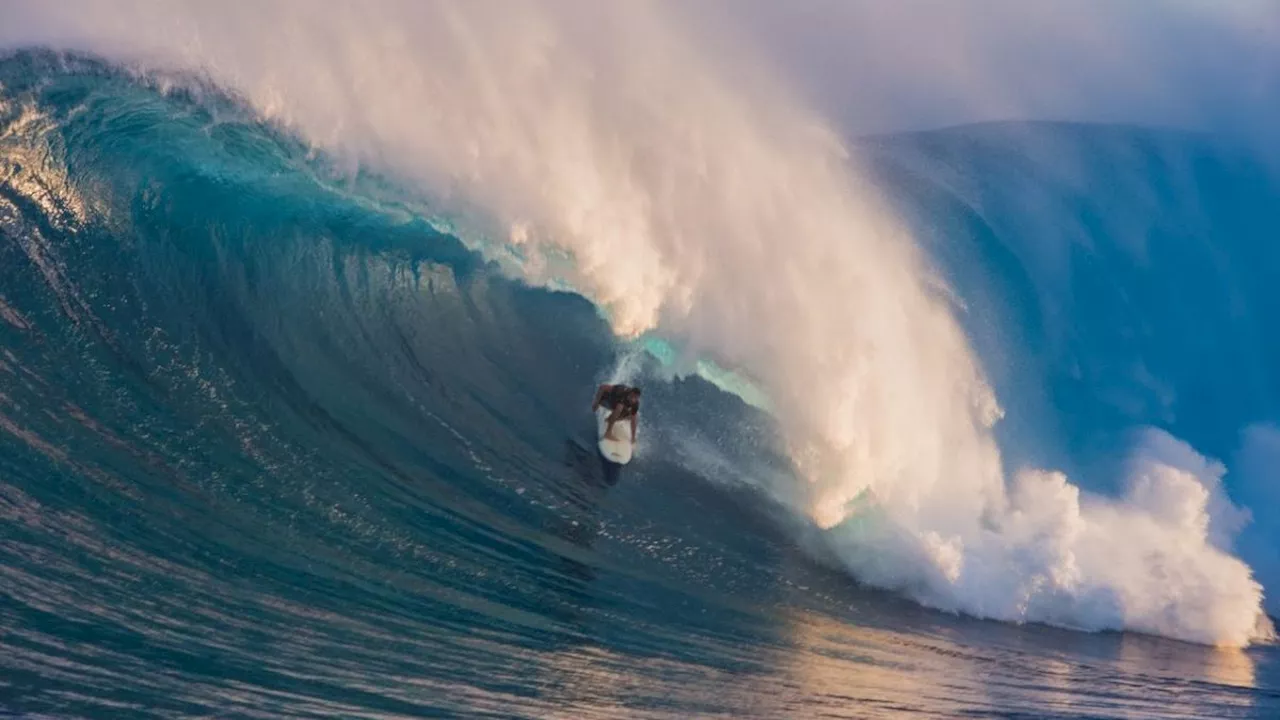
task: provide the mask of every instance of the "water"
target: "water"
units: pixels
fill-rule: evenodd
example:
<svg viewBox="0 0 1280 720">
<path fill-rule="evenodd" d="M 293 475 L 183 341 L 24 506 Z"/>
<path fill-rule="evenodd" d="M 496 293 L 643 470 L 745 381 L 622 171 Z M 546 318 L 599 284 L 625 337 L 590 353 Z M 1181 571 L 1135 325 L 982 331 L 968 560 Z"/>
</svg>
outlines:
<svg viewBox="0 0 1280 720">
<path fill-rule="evenodd" d="M 900 567 L 886 576 L 857 540 L 879 541 L 883 515 L 854 513 L 831 528 L 796 510 L 794 437 L 758 409 L 696 375 L 681 378 L 616 337 L 600 302 L 527 284 L 444 228 L 441 211 L 391 177 L 349 169 L 210 81 L 144 79 L 98 59 L 35 50 L 0 60 L 0 708 L 19 717 L 694 717 L 1270 717 L 1280 713 L 1280 656 L 1268 642 L 1220 648 L 1149 634 L 1212 639 L 1251 618 L 1258 598 L 1233 592 L 1237 566 L 1213 533 L 1224 532 L 1265 581 L 1272 513 L 1253 499 L 1266 489 L 1231 458 L 1241 427 L 1264 433 L 1275 412 L 1273 341 L 1258 328 L 1274 315 L 1268 210 L 1276 196 L 1248 162 L 1211 161 L 1217 151 L 1193 137 L 1167 137 L 1155 148 L 1140 130 L 1070 126 L 991 128 L 869 141 L 866 162 L 969 310 L 957 316 L 1009 417 L 994 432 L 1010 468 L 1027 462 L 1099 479 L 1093 491 L 1123 495 L 1127 479 L 1182 468 L 1178 488 L 1205 488 L 1197 503 L 1169 508 L 1136 491 L 1122 522 L 1152 522 L 1150 537 L 1109 536 L 1069 602 L 1029 592 L 1020 611 L 1005 605 L 1059 565 L 1029 557 L 1045 547 L 1022 539 L 989 556 L 1026 564 L 982 576 L 992 585 L 918 585 L 930 572 Z M 1108 158 L 1118 145 L 1155 163 L 1190 157 L 1192 185 L 1150 200 L 1159 209 L 1196 197 L 1198 227 L 1155 228 L 1142 272 L 1085 254 L 1081 271 L 1035 257 L 1018 192 L 1038 192 L 1081 203 L 1063 210 L 1104 235 L 1133 216 L 1094 205 L 1085 187 L 1050 173 L 1028 182 L 1000 150 L 1043 146 L 1045 136 L 1077 157 Z M 644 444 L 636 461 L 618 473 L 593 454 L 592 391 L 626 360 L 645 384 Z M 1165 593 L 1105 572 L 1153 572 L 1125 566 L 1125 543 L 1150 543 Z M 1104 466 L 1133 460 L 1122 431 L 1151 426 L 1168 435 L 1138 441 L 1155 459 L 1132 474 Z M 1231 240 L 1202 252 L 1237 270 L 1205 283 L 1200 245 L 1170 240 L 1229 232 Z M 978 203 L 971 175 L 941 183 L 948 168 L 992 167 Z M 1188 287 L 1224 301 L 1168 304 Z M 1248 527 L 1224 527 L 1237 504 L 1254 512 Z M 1106 304 L 1099 294 L 1114 286 L 1128 304 Z M 968 502 L 941 484 L 940 502 Z"/>
</svg>

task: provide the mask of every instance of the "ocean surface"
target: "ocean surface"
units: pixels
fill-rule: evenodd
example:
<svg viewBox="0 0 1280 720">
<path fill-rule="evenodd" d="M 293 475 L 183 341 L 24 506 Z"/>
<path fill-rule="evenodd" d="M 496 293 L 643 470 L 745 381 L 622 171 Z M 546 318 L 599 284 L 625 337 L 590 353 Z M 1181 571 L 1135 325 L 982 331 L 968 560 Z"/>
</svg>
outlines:
<svg viewBox="0 0 1280 720">
<path fill-rule="evenodd" d="M 798 481 L 791 440 L 740 378 L 709 363 L 675 373 L 674 340 L 619 338 L 601 305 L 568 284 L 526 281 L 448 220 L 449 213 L 388 174 L 347 167 L 209 78 L 143 75 L 94 56 L 30 49 L 0 58 L 0 716 L 20 718 L 213 717 L 847 718 L 886 717 L 1280 718 L 1280 652 L 1262 634 L 1232 643 L 1259 601 L 1213 594 L 1244 576 L 1266 582 L 1277 578 L 1274 475 L 1263 475 L 1280 411 L 1279 187 L 1249 155 L 1192 133 L 1113 126 L 1004 123 L 860 140 L 854 147 L 953 295 L 960 324 L 1006 413 L 993 431 L 1006 465 L 1058 468 L 1094 496 L 1150 498 L 1151 483 L 1126 490 L 1122 460 L 1133 444 L 1194 453 L 1213 482 L 1190 512 L 1192 556 L 1147 554 L 1168 594 L 1150 602 L 1110 578 L 1041 603 L 1040 543 L 1017 543 L 974 588 L 955 578 L 952 596 L 857 552 L 895 522 L 873 512 L 845 516 L 840 542 L 776 491 L 781 477 Z M 646 388 L 638 458 L 620 470 L 597 456 L 589 404 L 597 383 L 622 376 Z M 1125 538 L 1107 536 L 1078 572 L 1129 576 Z M 1225 493 L 1239 522 L 1219 539 L 1215 493 Z M 767 291 L 748 276 L 741 292 Z M 964 500 L 943 484 L 944 502 Z"/>
</svg>

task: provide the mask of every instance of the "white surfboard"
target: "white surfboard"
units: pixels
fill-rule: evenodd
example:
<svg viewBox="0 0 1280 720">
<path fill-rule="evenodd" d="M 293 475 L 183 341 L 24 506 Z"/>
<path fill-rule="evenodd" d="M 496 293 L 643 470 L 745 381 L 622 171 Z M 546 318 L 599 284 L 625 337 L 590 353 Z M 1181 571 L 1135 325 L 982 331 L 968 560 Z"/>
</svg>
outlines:
<svg viewBox="0 0 1280 720">
<path fill-rule="evenodd" d="M 633 445 L 631 441 L 631 419 L 626 419 L 614 423 L 613 434 L 614 439 L 606 439 L 605 434 L 607 426 L 607 419 L 611 412 L 609 409 L 602 407 L 597 410 L 598 440 L 598 447 L 601 454 L 605 459 L 620 465 L 625 465 L 631 460 L 633 452 Z"/>
</svg>

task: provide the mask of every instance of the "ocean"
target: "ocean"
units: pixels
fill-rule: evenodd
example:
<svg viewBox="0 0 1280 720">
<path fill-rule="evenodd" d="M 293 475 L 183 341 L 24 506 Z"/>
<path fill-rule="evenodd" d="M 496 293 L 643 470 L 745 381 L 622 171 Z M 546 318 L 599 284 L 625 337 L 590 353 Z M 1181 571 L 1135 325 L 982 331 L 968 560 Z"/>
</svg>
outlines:
<svg viewBox="0 0 1280 720">
<path fill-rule="evenodd" d="M 1114 125 L 1007 123 L 857 139 L 849 148 L 916 250 L 906 254 L 895 239 L 806 244 L 814 234 L 847 229 L 838 168 L 814 164 L 722 203 L 735 235 L 713 215 L 680 235 L 682 199 L 640 224 L 623 203 L 603 220 L 575 205 L 549 230 L 538 193 L 423 192 L 423 178 L 364 158 L 354 163 L 213 75 L 162 73 L 94 54 L 31 47 L 0 59 L 0 717 L 493 717 L 574 718 L 796 717 L 1209 718 L 1280 716 L 1280 660 L 1265 613 L 1278 572 L 1272 460 L 1280 443 L 1280 343 L 1275 336 L 1280 188 L 1262 162 L 1223 142 L 1189 132 Z M 621 379 L 645 387 L 638 457 L 621 469 L 598 457 L 589 405 L 597 384 Z M 552 244 L 545 236 L 615 222 L 627 245 Z M 474 220 L 488 200 L 496 216 L 523 206 L 543 241 Z M 651 255 L 631 254 L 648 230 L 674 240 Z M 644 182 L 680 187 L 681 178 L 627 165 Z M 726 145 L 751 170 L 775 158 Z M 689 172 L 731 177 L 744 166 L 711 164 Z M 640 271 L 647 285 L 609 285 L 621 271 Z"/>
</svg>

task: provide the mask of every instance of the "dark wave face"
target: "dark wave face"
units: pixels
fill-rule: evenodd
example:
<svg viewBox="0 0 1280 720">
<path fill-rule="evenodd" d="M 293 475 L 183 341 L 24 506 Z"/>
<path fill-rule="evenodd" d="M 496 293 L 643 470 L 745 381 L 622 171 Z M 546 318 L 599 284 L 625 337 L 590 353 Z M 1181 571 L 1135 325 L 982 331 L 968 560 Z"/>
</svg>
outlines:
<svg viewBox="0 0 1280 720">
<path fill-rule="evenodd" d="M 986 715 L 1267 716 L 1280 712 L 1276 657 L 1271 649 L 1223 650 L 1132 634 L 1092 634 L 964 619 L 864 588 L 806 544 L 804 525 L 742 480 L 746 468 L 788 472 L 771 425 L 760 413 L 700 380 L 645 381 L 645 453 L 619 473 L 597 458 L 588 403 L 620 353 L 607 326 L 587 300 L 513 282 L 443 231 L 384 179 L 340 174 L 306 146 L 216 89 L 194 81 L 163 86 L 81 57 L 27 51 L 0 61 L 0 712 L 33 717 L 593 717 Z"/>
</svg>

